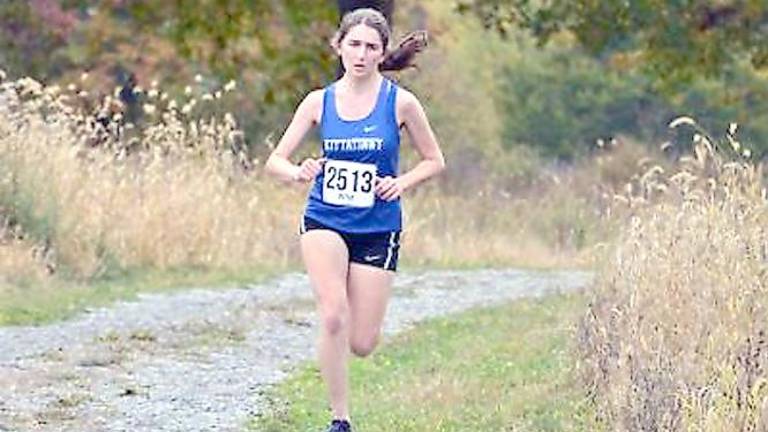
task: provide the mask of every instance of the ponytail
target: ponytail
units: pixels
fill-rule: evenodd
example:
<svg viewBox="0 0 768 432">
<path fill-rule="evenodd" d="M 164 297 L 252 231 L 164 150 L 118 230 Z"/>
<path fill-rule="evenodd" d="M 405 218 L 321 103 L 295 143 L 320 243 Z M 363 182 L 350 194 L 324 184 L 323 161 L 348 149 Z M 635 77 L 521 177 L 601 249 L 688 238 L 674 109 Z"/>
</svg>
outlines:
<svg viewBox="0 0 768 432">
<path fill-rule="evenodd" d="M 407 34 L 399 43 L 397 47 L 387 53 L 379 68 L 382 71 L 397 71 L 416 66 L 414 62 L 416 54 L 424 50 L 428 43 L 427 31 L 421 30 Z"/>
</svg>

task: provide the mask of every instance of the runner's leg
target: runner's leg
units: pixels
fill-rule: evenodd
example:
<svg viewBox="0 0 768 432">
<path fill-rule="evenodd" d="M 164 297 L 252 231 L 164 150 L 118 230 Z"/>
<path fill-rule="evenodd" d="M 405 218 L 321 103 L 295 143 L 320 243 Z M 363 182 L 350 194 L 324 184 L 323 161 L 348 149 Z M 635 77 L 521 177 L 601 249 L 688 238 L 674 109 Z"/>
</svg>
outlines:
<svg viewBox="0 0 768 432">
<path fill-rule="evenodd" d="M 395 272 L 364 264 L 350 263 L 347 281 L 348 298 L 350 313 L 350 345 L 352 352 L 361 357 L 368 355 L 374 350 L 378 343 L 382 324 L 386 311 L 394 278 Z"/>
<path fill-rule="evenodd" d="M 304 261 L 315 295 L 321 324 L 318 353 L 321 373 L 327 386 L 333 417 L 345 419 L 349 417 L 348 406 L 348 394 L 347 361 L 349 353 L 349 312 L 347 296 L 348 253 L 346 245 L 340 235 L 330 230 L 311 230 L 301 235 L 301 248 Z"/>
</svg>

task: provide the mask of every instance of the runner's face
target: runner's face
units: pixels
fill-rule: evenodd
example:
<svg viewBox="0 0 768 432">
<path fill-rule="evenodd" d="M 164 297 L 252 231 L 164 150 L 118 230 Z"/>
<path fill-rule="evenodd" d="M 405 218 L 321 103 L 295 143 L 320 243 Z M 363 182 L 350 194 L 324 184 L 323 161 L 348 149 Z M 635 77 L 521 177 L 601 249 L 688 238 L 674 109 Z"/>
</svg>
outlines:
<svg viewBox="0 0 768 432">
<path fill-rule="evenodd" d="M 342 62 L 346 71 L 354 76 L 359 77 L 366 76 L 377 71 L 379 65 L 383 58 L 384 51 L 381 38 L 379 34 L 375 29 L 364 24 L 358 24 L 350 29 L 341 42 L 337 53 L 342 57 Z"/>
</svg>

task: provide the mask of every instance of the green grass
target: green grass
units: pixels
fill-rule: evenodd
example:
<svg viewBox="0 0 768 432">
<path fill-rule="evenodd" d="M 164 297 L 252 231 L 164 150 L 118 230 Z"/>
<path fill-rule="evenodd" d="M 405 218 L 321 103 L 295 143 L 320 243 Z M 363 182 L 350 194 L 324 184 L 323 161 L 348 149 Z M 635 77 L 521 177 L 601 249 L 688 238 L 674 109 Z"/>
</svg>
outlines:
<svg viewBox="0 0 768 432">
<path fill-rule="evenodd" d="M 135 299 L 138 293 L 168 291 L 198 287 L 229 287 L 261 281 L 286 269 L 267 269 L 254 266 L 255 268 L 238 272 L 204 269 L 178 269 L 161 271 L 157 270 L 138 269 L 116 273 L 94 281 L 75 281 L 56 278 L 45 284 L 21 283 L 0 290 L 0 325 L 36 325 L 67 318 L 90 307 L 107 306 L 115 301 Z"/>
<path fill-rule="evenodd" d="M 357 432 L 414 431 L 567 431 L 586 430 L 579 419 L 585 411 L 583 396 L 574 378 L 575 361 L 571 356 L 570 343 L 575 326 L 586 300 L 580 295 L 553 296 L 542 300 L 523 300 L 496 308 L 475 310 L 460 315 L 428 322 L 386 344 L 372 358 L 352 361 L 350 367 L 352 419 Z M 262 432 L 293 431 L 322 431 L 330 417 L 323 384 L 316 366 L 307 366 L 271 392 L 270 398 L 273 409 L 266 415 L 252 420 L 249 429 Z"/>
</svg>

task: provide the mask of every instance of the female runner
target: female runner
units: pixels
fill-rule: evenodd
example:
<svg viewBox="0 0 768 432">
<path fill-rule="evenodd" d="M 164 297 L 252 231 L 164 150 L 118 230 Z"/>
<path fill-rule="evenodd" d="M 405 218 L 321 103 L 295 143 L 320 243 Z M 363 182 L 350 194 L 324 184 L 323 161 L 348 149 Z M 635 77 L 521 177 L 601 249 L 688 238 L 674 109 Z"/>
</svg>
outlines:
<svg viewBox="0 0 768 432">
<path fill-rule="evenodd" d="M 327 388 L 333 417 L 327 432 L 351 432 L 348 404 L 347 360 L 350 351 L 360 357 L 368 356 L 377 345 L 397 265 L 402 224 L 400 197 L 419 183 L 440 173 L 445 167 L 444 158 L 419 100 L 410 92 L 399 87 L 380 73 L 380 66 L 385 57 L 390 36 L 389 24 L 380 12 L 368 8 L 355 10 L 344 16 L 332 43 L 344 66 L 344 76 L 326 87 L 309 93 L 298 107 L 287 129 L 266 163 L 266 172 L 287 182 L 313 183 L 300 225 L 300 242 L 302 255 L 315 296 L 321 324 L 318 350 L 320 370 Z M 289 160 L 312 126 L 319 126 L 323 157 L 306 159 L 297 165 Z M 420 160 L 413 168 L 402 174 L 398 172 L 400 132 L 407 132 Z M 409 59 L 405 58 L 401 67 L 407 67 Z"/>
</svg>

